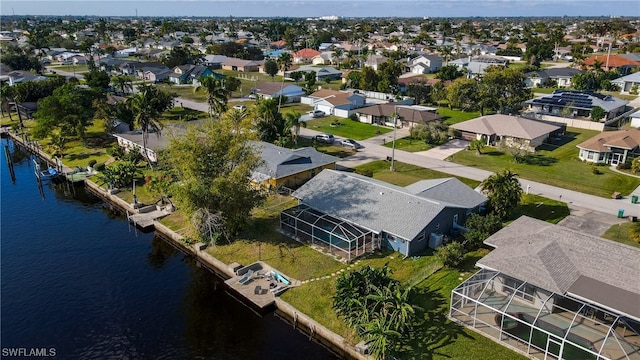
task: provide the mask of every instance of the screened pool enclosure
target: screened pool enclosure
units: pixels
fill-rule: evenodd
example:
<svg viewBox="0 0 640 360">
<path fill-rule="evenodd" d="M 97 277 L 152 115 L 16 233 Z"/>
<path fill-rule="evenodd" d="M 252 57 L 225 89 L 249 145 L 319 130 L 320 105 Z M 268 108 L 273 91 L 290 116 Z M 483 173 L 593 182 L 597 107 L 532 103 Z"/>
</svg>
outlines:
<svg viewBox="0 0 640 360">
<path fill-rule="evenodd" d="M 482 269 L 452 291 L 450 317 L 459 322 L 524 353 L 543 359 L 585 360 L 590 359 L 640 360 L 640 322 L 636 319 L 579 299 L 547 291 L 523 281 L 510 277 L 497 271 Z"/>
<path fill-rule="evenodd" d="M 379 247 L 377 243 L 376 237 L 372 231 L 334 217 L 304 205 L 301 204 L 292 208 L 282 211 L 280 217 L 280 227 L 281 231 L 299 241 L 327 247 L 330 252 L 342 257 L 349 261 L 369 251 Z"/>
</svg>

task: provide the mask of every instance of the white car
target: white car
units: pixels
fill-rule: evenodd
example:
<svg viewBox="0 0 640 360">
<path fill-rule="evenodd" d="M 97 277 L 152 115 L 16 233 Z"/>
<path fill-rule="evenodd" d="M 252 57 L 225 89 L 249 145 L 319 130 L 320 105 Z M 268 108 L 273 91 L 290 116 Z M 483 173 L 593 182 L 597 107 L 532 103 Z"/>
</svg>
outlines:
<svg viewBox="0 0 640 360">
<path fill-rule="evenodd" d="M 234 108 L 233 109 L 237 110 L 242 111 L 246 110 L 246 106 L 244 105 L 236 105 L 232 107 Z"/>
<path fill-rule="evenodd" d="M 349 147 L 355 150 L 362 148 L 364 147 L 353 139 L 344 139 L 340 141 L 341 146 L 345 147 Z"/>
<path fill-rule="evenodd" d="M 316 118 L 325 116 L 325 112 L 320 110 L 313 110 L 308 113 L 312 118 Z"/>
<path fill-rule="evenodd" d="M 253 100 L 257 99 L 257 95 L 255 94 L 249 94 L 248 97 L 249 99 L 253 99 Z"/>
</svg>

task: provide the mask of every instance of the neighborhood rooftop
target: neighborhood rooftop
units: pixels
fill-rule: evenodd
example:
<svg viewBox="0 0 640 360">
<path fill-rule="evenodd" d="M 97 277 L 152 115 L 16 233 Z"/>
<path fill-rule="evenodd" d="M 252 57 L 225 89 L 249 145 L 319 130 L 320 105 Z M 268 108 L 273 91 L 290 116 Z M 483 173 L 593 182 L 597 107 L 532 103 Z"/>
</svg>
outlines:
<svg viewBox="0 0 640 360">
<path fill-rule="evenodd" d="M 511 224 L 488 238 L 484 243 L 496 248 L 477 262 L 478 266 L 498 271 L 518 279 L 522 279 L 538 287 L 561 294 L 570 294 L 586 299 L 634 318 L 640 321 L 640 282 L 637 277 L 640 267 L 640 250 L 629 246 L 577 231 L 569 228 L 522 216 Z M 609 284 L 603 292 L 602 284 Z"/>
<path fill-rule="evenodd" d="M 497 114 L 495 115 L 489 115 L 452 125 L 451 127 L 458 130 L 463 131 L 486 135 L 490 135 L 509 136 L 518 138 L 531 140 L 560 129 L 561 126 L 552 123 L 507 115 Z"/>
</svg>

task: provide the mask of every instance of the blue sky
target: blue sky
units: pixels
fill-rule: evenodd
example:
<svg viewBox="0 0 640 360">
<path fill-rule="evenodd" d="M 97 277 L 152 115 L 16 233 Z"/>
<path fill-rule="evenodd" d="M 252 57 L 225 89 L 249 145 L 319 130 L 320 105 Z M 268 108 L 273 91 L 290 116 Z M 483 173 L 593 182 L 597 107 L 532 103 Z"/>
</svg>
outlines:
<svg viewBox="0 0 640 360">
<path fill-rule="evenodd" d="M 206 1 L 192 0 L 154 1 L 149 0 L 117 1 L 93 0 L 60 1 L 52 0 L 30 0 L 10 1 L 1 0 L 0 5 L 0 15 L 85 15 L 108 16 L 135 16 L 137 11 L 139 16 L 212 16 L 261 17 L 272 16 L 313 17 L 334 15 L 349 17 L 387 17 L 391 16 L 406 17 L 460 17 L 479 16 L 483 17 L 530 16 L 640 16 L 640 1 L 635 0 L 450 0 L 395 1 L 391 0 L 353 0 L 327 1 L 281 0 L 277 1 L 265 0 Z"/>
</svg>

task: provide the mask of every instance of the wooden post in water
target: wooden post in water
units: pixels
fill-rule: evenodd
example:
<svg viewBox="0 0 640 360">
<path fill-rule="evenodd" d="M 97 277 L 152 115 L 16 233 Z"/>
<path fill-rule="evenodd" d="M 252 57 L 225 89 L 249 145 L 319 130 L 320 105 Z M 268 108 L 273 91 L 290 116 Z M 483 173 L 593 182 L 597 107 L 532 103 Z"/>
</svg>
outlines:
<svg viewBox="0 0 640 360">
<path fill-rule="evenodd" d="M 10 177 L 13 184 L 16 180 L 15 175 L 13 164 L 11 157 L 10 151 L 8 145 L 5 144 L 4 147 L 5 155 L 7 162 L 10 174 Z"/>
</svg>

